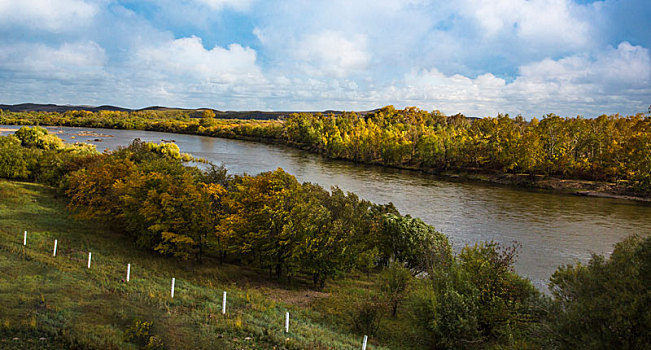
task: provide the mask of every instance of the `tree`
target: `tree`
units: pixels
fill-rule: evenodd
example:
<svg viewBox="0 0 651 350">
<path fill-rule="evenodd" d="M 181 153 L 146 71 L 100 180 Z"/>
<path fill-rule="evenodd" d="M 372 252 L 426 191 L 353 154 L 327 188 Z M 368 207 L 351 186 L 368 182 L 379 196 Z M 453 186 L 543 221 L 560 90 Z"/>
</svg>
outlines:
<svg viewBox="0 0 651 350">
<path fill-rule="evenodd" d="M 279 168 L 275 171 L 263 173 L 254 177 L 248 176 L 243 176 L 234 180 L 229 195 L 224 198 L 227 214 L 217 229 L 222 235 L 227 244 L 229 252 L 234 254 L 242 260 L 257 263 L 262 268 L 268 268 L 270 272 L 275 267 L 276 277 L 281 277 L 283 271 L 287 272 L 287 262 L 290 257 L 294 247 L 298 243 L 295 237 L 295 231 L 290 230 L 290 213 L 298 202 L 300 185 L 294 177 Z"/>
<path fill-rule="evenodd" d="M 214 119 L 215 118 L 215 114 L 213 110 L 209 109 L 206 109 L 202 111 L 201 120 L 200 118 L 199 125 L 200 125 L 204 127 L 208 127 L 216 125 L 216 123 Z"/>
<path fill-rule="evenodd" d="M 172 176 L 156 173 L 148 173 L 144 179 L 137 178 L 138 183 L 155 184 L 146 191 L 147 195 L 138 211 L 142 216 L 148 226 L 147 228 L 155 237 L 159 237 L 159 242 L 153 249 L 164 254 L 169 254 L 187 259 L 193 254 L 200 263 L 206 246 L 206 240 L 209 232 L 213 232 L 213 224 L 211 212 L 211 201 L 206 191 L 197 183 L 190 173 L 186 173 L 180 176 Z M 219 196 L 219 189 L 213 189 L 212 194 Z"/>
<path fill-rule="evenodd" d="M 37 153 L 35 150 L 29 150 L 21 147 L 21 140 L 12 135 L 7 136 L 0 136 L 0 177 L 12 179 L 28 179 L 32 173 L 30 169 L 34 167 L 33 163 L 37 161 L 35 157 Z"/>
<path fill-rule="evenodd" d="M 644 239 L 638 236 L 633 236 L 617 244 L 609 259 L 594 254 L 587 265 L 565 266 L 558 269 L 551 277 L 551 288 L 554 296 L 556 309 L 551 313 L 555 338 L 561 348 L 570 349 L 646 349 L 651 343 L 651 313 L 649 309 L 651 302 L 651 236 Z"/>
<path fill-rule="evenodd" d="M 393 317 L 396 317 L 398 307 L 406 295 L 409 283 L 412 277 L 411 273 L 409 270 L 397 263 L 393 263 L 382 271 L 379 277 L 380 288 L 391 310 Z"/>
<path fill-rule="evenodd" d="M 48 134 L 47 129 L 37 126 L 33 127 L 22 127 L 15 132 L 14 135 L 16 137 L 20 140 L 23 147 L 37 147 L 39 142 L 40 138 Z"/>
<path fill-rule="evenodd" d="M 300 202 L 292 211 L 291 228 L 301 240 L 295 250 L 295 265 L 302 270 L 310 274 L 316 287 L 323 288 L 327 280 L 351 269 L 355 264 L 354 257 L 360 252 L 351 238 L 355 231 L 354 222 L 347 220 L 347 211 L 343 209 L 345 205 L 341 202 L 346 200 L 345 196 L 337 189 L 333 189 L 333 194 L 329 193 L 320 186 L 308 183 L 302 185 L 302 193 Z"/>
<path fill-rule="evenodd" d="M 510 343 L 513 339 L 529 332 L 532 326 L 541 320 L 543 316 L 540 310 L 545 310 L 545 300 L 528 280 L 517 275 L 513 270 L 516 247 L 504 248 L 493 241 L 465 247 L 457 257 L 450 264 L 435 266 L 429 271 L 430 280 L 415 287 L 417 317 L 425 324 L 432 337 L 433 347 L 446 349 L 467 348 L 483 348 L 492 343 Z"/>
<path fill-rule="evenodd" d="M 68 183 L 66 194 L 69 199 L 68 208 L 75 213 L 77 218 L 88 219 L 96 219 L 113 224 L 118 227 L 122 224 L 123 211 L 118 193 L 114 189 L 114 185 L 137 170 L 136 165 L 132 160 L 104 156 L 96 162 L 71 174 Z"/>
<path fill-rule="evenodd" d="M 383 216 L 383 227 L 381 232 L 380 245 L 385 261 L 398 261 L 404 263 L 409 268 L 419 271 L 428 271 L 431 267 L 443 264 L 448 264 L 452 256 L 451 248 L 446 237 L 437 231 L 431 226 L 426 224 L 421 220 L 417 218 L 412 218 L 408 215 L 404 216 L 388 213 Z"/>
</svg>

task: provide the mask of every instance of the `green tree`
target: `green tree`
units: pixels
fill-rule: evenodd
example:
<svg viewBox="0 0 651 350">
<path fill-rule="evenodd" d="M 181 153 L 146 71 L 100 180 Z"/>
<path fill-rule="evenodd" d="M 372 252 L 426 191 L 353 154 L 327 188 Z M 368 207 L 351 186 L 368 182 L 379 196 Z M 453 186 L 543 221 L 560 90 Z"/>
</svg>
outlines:
<svg viewBox="0 0 651 350">
<path fill-rule="evenodd" d="M 385 261 L 398 261 L 406 264 L 407 267 L 421 271 L 426 271 L 433 266 L 449 263 L 452 256 L 451 248 L 446 237 L 437 231 L 431 226 L 426 224 L 421 220 L 417 218 L 412 218 L 408 215 L 402 216 L 391 213 L 388 213 L 383 216 L 383 227 L 381 232 L 380 247 Z"/>
<path fill-rule="evenodd" d="M 392 316 L 396 317 L 398 306 L 406 296 L 409 283 L 412 278 L 411 272 L 400 264 L 394 263 L 381 271 L 379 278 L 380 289 L 384 296 L 391 310 Z"/>
<path fill-rule="evenodd" d="M 29 150 L 22 147 L 20 139 L 12 135 L 7 136 L 0 136 L 0 177 L 12 179 L 28 179 L 32 173 L 32 169 L 36 166 L 37 160 L 37 154 L 41 153 L 36 150 Z"/>
<path fill-rule="evenodd" d="M 268 268 L 270 272 L 275 267 L 276 277 L 281 277 L 283 271 L 287 272 L 287 262 L 297 241 L 294 237 L 295 231 L 289 229 L 290 212 L 296 206 L 300 185 L 295 178 L 281 169 L 275 171 L 263 173 L 254 177 L 244 176 L 234 180 L 228 196 L 224 198 L 227 214 L 217 230 L 227 242 L 229 251 L 242 260 L 257 263 L 262 268 Z"/>
<path fill-rule="evenodd" d="M 491 343 L 509 344 L 531 331 L 532 327 L 542 320 L 546 308 L 545 300 L 529 281 L 512 272 L 516 248 L 504 248 L 492 242 L 465 247 L 452 264 L 433 266 L 430 272 L 430 283 L 421 285 L 417 293 L 417 316 L 425 325 L 431 336 L 433 346 L 437 348 L 482 348 Z"/>
<path fill-rule="evenodd" d="M 644 238 L 633 236 L 617 244 L 609 259 L 594 254 L 587 265 L 565 266 L 558 269 L 552 276 L 550 284 L 555 301 L 556 310 L 551 313 L 554 336 L 560 347 L 566 349 L 645 349 L 651 344 L 651 312 L 649 308 L 651 304 L 651 237 Z"/>
<path fill-rule="evenodd" d="M 213 110 L 209 109 L 206 109 L 202 111 L 201 120 L 200 118 L 199 125 L 200 125 L 204 127 L 209 127 L 213 126 L 217 124 L 215 120 L 214 121 L 215 115 L 215 114 Z"/>
</svg>

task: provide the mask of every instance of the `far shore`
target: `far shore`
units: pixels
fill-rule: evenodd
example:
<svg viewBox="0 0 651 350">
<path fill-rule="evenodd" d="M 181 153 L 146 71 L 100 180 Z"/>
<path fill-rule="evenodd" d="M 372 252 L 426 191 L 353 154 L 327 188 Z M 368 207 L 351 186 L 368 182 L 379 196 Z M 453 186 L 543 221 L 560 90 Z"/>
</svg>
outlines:
<svg viewBox="0 0 651 350">
<path fill-rule="evenodd" d="M 445 173 L 437 175 L 447 178 L 465 180 L 504 185 L 522 188 L 527 188 L 549 192 L 589 197 L 617 199 L 624 200 L 628 200 L 651 203 L 651 197 L 644 197 L 632 195 L 626 192 L 626 188 L 616 183 L 595 181 L 568 179 L 563 179 L 539 175 L 533 176 L 526 174 L 510 174 L 498 173 L 494 174 L 482 173 Z"/>
<path fill-rule="evenodd" d="M 438 176 L 444 179 L 479 182 L 491 184 L 502 185 L 518 188 L 537 190 L 552 193 L 567 194 L 581 196 L 624 200 L 651 203 L 651 197 L 643 197 L 632 194 L 623 185 L 616 183 L 570 179 L 563 179 L 550 176 L 506 173 L 476 172 L 439 172 L 428 169 L 406 166 L 394 166 L 375 163 L 361 163 L 346 159 L 339 159 L 349 162 L 406 170 Z M 306 152 L 320 154 L 312 150 L 285 143 L 275 139 L 243 136 L 239 137 L 222 137 L 270 144 L 278 144 L 301 149 Z M 73 135 L 82 136 L 112 137 L 114 136 L 91 132 Z M 13 132 L 17 129 L 9 128 L 0 128 L 0 132 Z M 94 141 L 101 141 L 99 138 Z M 92 129 L 92 127 L 83 127 Z"/>
</svg>

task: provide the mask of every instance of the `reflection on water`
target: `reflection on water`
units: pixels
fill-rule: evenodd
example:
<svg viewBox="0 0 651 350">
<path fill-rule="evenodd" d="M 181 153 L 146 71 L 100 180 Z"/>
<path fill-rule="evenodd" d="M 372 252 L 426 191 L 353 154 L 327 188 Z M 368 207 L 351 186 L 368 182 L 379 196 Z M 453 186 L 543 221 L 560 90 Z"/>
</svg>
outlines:
<svg viewBox="0 0 651 350">
<path fill-rule="evenodd" d="M 364 199 L 379 203 L 393 202 L 401 213 L 419 217 L 450 237 L 456 249 L 480 241 L 493 240 L 506 244 L 516 241 L 522 244 L 515 270 L 531 279 L 537 287 L 546 290 L 546 283 L 557 266 L 587 260 L 591 253 L 606 254 L 611 253 L 613 245 L 633 233 L 647 235 L 651 233 L 651 206 L 629 201 L 571 196 L 521 190 L 508 187 L 448 181 L 415 172 L 354 164 L 347 162 L 329 160 L 288 147 L 197 136 L 127 130 L 95 130 L 115 137 L 79 136 L 70 138 L 81 130 L 94 130 L 83 128 L 49 128 L 64 131 L 59 136 L 68 142 L 83 141 L 96 144 L 100 151 L 126 145 L 136 138 L 148 141 L 175 140 L 182 151 L 218 163 L 224 163 L 231 173 L 255 174 L 281 167 L 302 181 L 317 183 L 325 187 L 338 186 L 344 190 L 354 192 Z"/>
</svg>

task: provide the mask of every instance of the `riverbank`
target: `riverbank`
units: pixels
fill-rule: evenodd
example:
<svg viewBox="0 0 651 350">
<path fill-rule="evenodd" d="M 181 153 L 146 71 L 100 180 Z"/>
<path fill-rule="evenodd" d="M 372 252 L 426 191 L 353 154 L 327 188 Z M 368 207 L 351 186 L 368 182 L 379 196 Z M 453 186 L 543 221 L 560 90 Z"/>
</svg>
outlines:
<svg viewBox="0 0 651 350">
<path fill-rule="evenodd" d="M 600 198 L 606 198 L 651 203 L 651 196 L 640 196 L 631 191 L 630 187 L 620 183 L 571 179 L 564 179 L 552 176 L 508 173 L 476 169 L 472 172 L 464 171 L 438 171 L 432 168 L 427 168 L 403 165 L 386 165 L 379 162 L 358 162 L 344 158 L 331 158 L 316 149 L 303 147 L 299 145 L 286 143 L 279 140 L 245 138 L 241 140 L 272 144 L 276 144 L 288 146 L 319 155 L 327 159 L 333 159 L 358 164 L 363 164 L 410 171 L 423 174 L 433 175 L 443 180 L 478 182 L 479 183 L 500 185 L 561 194 Z"/>
<path fill-rule="evenodd" d="M 114 129 L 131 129 L 215 137 L 284 145 L 320 155 L 329 159 L 340 159 L 359 164 L 371 164 L 386 167 L 419 171 L 451 179 L 460 179 L 520 187 L 559 193 L 647 202 L 651 201 L 651 166 L 644 156 L 648 145 L 650 119 L 639 116 L 627 117 L 610 116 L 596 120 L 553 117 L 529 123 L 522 120 L 505 117 L 470 120 L 462 116 L 447 117 L 419 111 L 415 117 L 412 110 L 396 110 L 386 108 L 364 116 L 348 113 L 335 116 L 298 114 L 275 120 L 254 120 L 220 119 L 208 116 L 200 117 L 159 111 L 137 112 L 97 112 L 77 111 L 62 113 L 0 113 L 0 124 L 64 126 L 77 126 Z M 617 130 L 618 135 L 602 135 L 592 138 L 585 135 L 588 126 L 605 130 L 609 128 Z M 553 139 L 565 140 L 562 142 L 545 140 L 551 136 L 543 124 L 554 128 Z M 597 181 L 593 179 L 623 179 L 617 182 Z"/>
<path fill-rule="evenodd" d="M 203 133 L 191 132 L 187 130 L 170 131 L 161 129 L 157 127 L 137 129 L 144 131 L 166 132 L 183 135 L 194 135 L 220 138 L 274 145 L 286 146 L 318 155 L 326 159 L 330 159 L 357 164 L 363 164 L 381 167 L 412 171 L 418 173 L 433 175 L 443 180 L 464 181 L 492 184 L 563 194 L 599 198 L 606 198 L 651 203 L 651 196 L 643 197 L 630 192 L 630 188 L 617 183 L 582 180 L 566 179 L 541 175 L 518 174 L 495 172 L 487 172 L 477 168 L 474 172 L 460 171 L 456 172 L 450 171 L 441 172 L 431 168 L 425 168 L 401 165 L 387 165 L 377 162 L 358 162 L 349 159 L 328 157 L 317 149 L 302 147 L 277 137 L 250 136 L 232 132 L 225 132 L 218 135 Z M 87 136 L 91 134 L 96 136 L 109 137 L 114 135 L 96 134 L 92 133 L 86 134 L 74 134 L 78 136 Z M 15 129 L 5 128 L 0 128 L 0 133 L 13 132 Z M 40 124 L 49 127 L 56 127 L 60 125 Z M 111 128 L 116 130 L 131 130 L 124 128 Z M 176 140 L 160 140 L 164 142 L 173 142 Z M 22 125 L 30 126 L 28 124 L 17 124 Z M 101 127 L 112 129 L 106 126 Z"/>
<path fill-rule="evenodd" d="M 651 197 L 644 197 L 632 195 L 625 186 L 619 185 L 617 183 L 579 180 L 571 180 L 539 175 L 532 176 L 527 174 L 520 174 L 458 173 L 440 173 L 439 176 L 451 179 L 459 179 L 467 181 L 473 181 L 540 190 L 552 193 L 601 198 L 605 198 L 644 202 L 651 203 Z"/>
</svg>

